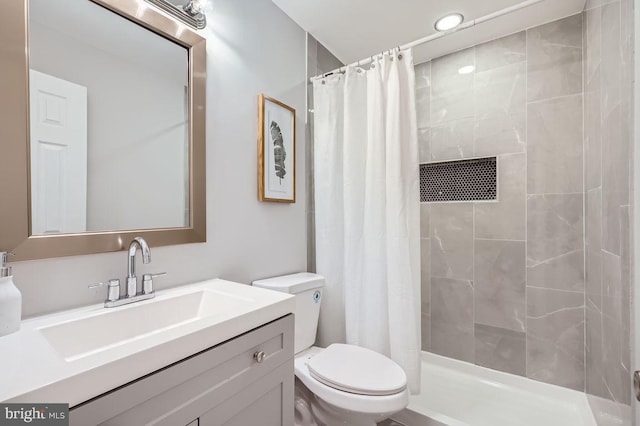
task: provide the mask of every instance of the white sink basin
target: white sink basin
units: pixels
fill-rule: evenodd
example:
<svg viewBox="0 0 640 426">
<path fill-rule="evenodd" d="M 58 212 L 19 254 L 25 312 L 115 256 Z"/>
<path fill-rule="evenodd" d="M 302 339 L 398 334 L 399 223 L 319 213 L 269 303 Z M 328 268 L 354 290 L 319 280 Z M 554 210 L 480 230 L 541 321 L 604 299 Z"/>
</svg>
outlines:
<svg viewBox="0 0 640 426">
<path fill-rule="evenodd" d="M 243 305 L 250 303 L 251 299 L 210 289 L 201 289 L 191 293 L 183 294 L 169 294 L 162 298 L 155 298 L 121 307 L 104 309 L 95 314 L 40 328 L 44 336 L 53 347 L 57 351 L 68 361 L 73 361 L 100 351 L 128 343 L 133 339 L 137 339 L 194 321 L 217 315 L 221 316 L 230 311 L 241 309 Z"/>
<path fill-rule="evenodd" d="M 196 284 L 159 291 L 155 298 L 113 308 L 104 308 L 103 303 L 22 321 L 20 331 L 0 338 L 0 401 L 25 403 L 41 401 L 67 403 L 74 406 L 237 336 L 293 312 L 295 308 L 295 299 L 290 295 L 218 279 L 213 279 Z"/>
</svg>

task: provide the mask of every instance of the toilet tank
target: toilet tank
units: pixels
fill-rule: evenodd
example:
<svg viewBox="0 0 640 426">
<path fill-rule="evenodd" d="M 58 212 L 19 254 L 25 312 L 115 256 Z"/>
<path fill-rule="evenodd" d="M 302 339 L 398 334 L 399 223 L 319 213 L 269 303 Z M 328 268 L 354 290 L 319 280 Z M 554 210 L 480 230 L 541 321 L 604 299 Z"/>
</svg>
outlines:
<svg viewBox="0 0 640 426">
<path fill-rule="evenodd" d="M 260 280 L 254 281 L 252 285 L 259 287 L 282 292 L 289 293 L 295 296 L 295 337 L 294 344 L 296 353 L 308 348 L 315 343 L 322 293 L 322 289 L 325 284 L 325 280 L 323 276 L 313 273 L 304 272 L 294 274 L 281 276 Z"/>
</svg>

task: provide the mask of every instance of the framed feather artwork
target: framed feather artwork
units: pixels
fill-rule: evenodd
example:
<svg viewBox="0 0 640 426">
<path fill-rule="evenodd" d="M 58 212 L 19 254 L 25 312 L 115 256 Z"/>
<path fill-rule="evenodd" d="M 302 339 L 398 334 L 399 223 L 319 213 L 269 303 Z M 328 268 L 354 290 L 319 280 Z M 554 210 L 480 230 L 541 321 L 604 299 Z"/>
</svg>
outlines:
<svg viewBox="0 0 640 426">
<path fill-rule="evenodd" d="M 260 93 L 259 98 L 258 149 L 258 178 L 259 200 L 272 202 L 295 203 L 295 110 L 283 103 Z"/>
</svg>

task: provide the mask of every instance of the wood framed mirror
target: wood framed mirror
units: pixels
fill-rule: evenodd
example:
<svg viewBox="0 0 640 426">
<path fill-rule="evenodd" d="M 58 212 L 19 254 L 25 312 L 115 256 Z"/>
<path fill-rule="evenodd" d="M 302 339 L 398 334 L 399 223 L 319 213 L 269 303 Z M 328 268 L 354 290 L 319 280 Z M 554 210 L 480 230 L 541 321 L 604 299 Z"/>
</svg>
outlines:
<svg viewBox="0 0 640 426">
<path fill-rule="evenodd" d="M 69 7 L 49 0 L 9 0 L 0 4 L 0 55 L 1 59 L 0 103 L 0 251 L 12 251 L 16 256 L 11 260 L 27 260 L 123 250 L 135 236 L 143 236 L 152 247 L 206 241 L 206 163 L 205 159 L 206 49 L 204 38 L 143 0 L 69 0 Z M 61 133 L 79 135 L 70 145 L 57 139 Z M 104 16 L 107 23 L 100 23 L 88 15 L 88 8 Z M 69 155 L 67 146 L 81 145 L 84 136 L 84 147 Z M 80 66 L 71 62 L 70 55 L 85 61 Z M 56 47 L 48 43 L 57 38 L 65 42 Z M 59 14 L 50 9 L 53 2 Z M 51 125 L 40 128 L 41 121 Z"/>
</svg>

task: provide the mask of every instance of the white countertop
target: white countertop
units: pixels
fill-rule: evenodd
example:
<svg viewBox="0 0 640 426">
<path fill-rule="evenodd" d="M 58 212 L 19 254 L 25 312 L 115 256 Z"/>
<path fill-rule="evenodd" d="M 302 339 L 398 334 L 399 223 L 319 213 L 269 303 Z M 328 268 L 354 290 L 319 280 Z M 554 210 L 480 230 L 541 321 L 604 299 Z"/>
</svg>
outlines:
<svg viewBox="0 0 640 426">
<path fill-rule="evenodd" d="M 20 331 L 0 338 L 0 402 L 68 403 L 71 407 L 210 347 L 293 312 L 295 308 L 295 298 L 290 295 L 218 279 L 214 279 L 195 284 L 159 291 L 154 299 L 134 303 L 116 308 L 104 308 L 103 303 L 22 321 Z M 109 314 L 113 310 L 131 309 L 139 305 L 197 291 L 202 289 L 232 295 L 246 301 L 242 306 L 219 314 L 184 323 L 131 339 L 79 357 L 67 358 L 53 348 L 40 329 L 84 317 Z"/>
</svg>

